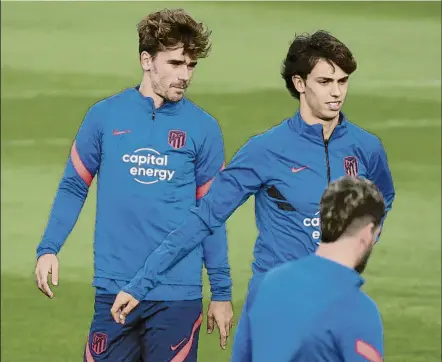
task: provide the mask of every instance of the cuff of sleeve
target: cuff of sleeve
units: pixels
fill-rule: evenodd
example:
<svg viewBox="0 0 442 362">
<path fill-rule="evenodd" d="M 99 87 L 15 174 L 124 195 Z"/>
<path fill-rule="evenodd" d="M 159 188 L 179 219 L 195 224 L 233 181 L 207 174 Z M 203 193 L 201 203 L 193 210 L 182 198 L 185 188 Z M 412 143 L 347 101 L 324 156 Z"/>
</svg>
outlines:
<svg viewBox="0 0 442 362">
<path fill-rule="evenodd" d="M 42 248 L 37 250 L 37 261 L 42 255 L 51 254 L 57 255 L 57 251 L 51 248 Z"/>
<path fill-rule="evenodd" d="M 143 300 L 146 293 L 143 293 L 143 289 L 138 285 L 133 283 L 129 283 L 121 290 L 133 296 L 136 300 L 141 301 Z"/>
<path fill-rule="evenodd" d="M 232 291 L 231 284 L 228 286 L 214 288 L 213 287 L 211 291 L 212 293 L 211 300 L 214 301 L 231 301 L 232 299 Z"/>
<path fill-rule="evenodd" d="M 212 294 L 211 301 L 232 301 L 232 297 L 231 293 L 227 294 Z"/>
</svg>

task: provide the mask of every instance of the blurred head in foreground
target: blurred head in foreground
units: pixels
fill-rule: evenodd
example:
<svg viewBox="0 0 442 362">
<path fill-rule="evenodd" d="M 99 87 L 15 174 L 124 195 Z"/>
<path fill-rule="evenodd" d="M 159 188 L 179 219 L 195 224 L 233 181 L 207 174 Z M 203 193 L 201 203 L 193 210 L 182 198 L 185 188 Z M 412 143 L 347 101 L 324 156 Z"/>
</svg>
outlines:
<svg viewBox="0 0 442 362">
<path fill-rule="evenodd" d="M 316 254 L 336 261 L 353 268 L 362 274 L 365 269 L 373 247 L 380 232 L 381 223 L 386 211 L 383 196 L 375 185 L 368 179 L 345 176 L 331 183 L 323 195 L 320 202 L 320 219 L 322 239 Z"/>
<path fill-rule="evenodd" d="M 198 59 L 207 57 L 211 49 L 210 38 L 211 33 L 203 23 L 198 22 L 182 9 L 173 10 L 165 9 L 150 14 L 138 23 L 139 51 L 140 61 L 143 72 L 143 79 L 140 88 L 142 92 L 152 95 L 156 100 L 176 102 L 182 99 L 185 91 L 189 85 Z"/>
</svg>

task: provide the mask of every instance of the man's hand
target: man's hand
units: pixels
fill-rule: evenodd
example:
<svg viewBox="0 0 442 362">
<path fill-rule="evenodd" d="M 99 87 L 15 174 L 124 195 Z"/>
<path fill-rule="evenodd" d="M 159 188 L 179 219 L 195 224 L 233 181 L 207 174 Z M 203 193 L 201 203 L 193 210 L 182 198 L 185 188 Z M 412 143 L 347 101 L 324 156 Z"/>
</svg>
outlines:
<svg viewBox="0 0 442 362">
<path fill-rule="evenodd" d="M 127 316 L 140 302 L 132 296 L 132 295 L 122 291 L 120 291 L 115 300 L 113 305 L 111 309 L 111 313 L 115 321 L 118 323 L 124 324 Z"/>
<path fill-rule="evenodd" d="M 50 298 L 54 297 L 53 293 L 49 287 L 48 282 L 48 275 L 51 274 L 52 276 L 52 285 L 57 286 L 58 284 L 59 266 L 58 257 L 54 254 L 46 254 L 41 256 L 40 256 L 37 262 L 35 270 L 36 283 L 38 287 L 44 294 Z"/>
<path fill-rule="evenodd" d="M 218 327 L 220 334 L 220 345 L 222 349 L 226 349 L 227 339 L 233 324 L 233 312 L 232 303 L 229 301 L 212 301 L 209 306 L 207 314 L 207 331 L 210 335 L 213 331 L 214 327 L 214 323 L 216 323 Z"/>
</svg>

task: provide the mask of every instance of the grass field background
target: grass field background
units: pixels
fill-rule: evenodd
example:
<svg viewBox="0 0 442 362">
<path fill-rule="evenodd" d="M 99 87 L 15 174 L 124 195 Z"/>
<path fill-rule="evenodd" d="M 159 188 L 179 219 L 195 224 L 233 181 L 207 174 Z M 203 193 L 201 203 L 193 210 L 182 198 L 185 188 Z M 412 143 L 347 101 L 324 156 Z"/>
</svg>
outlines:
<svg viewBox="0 0 442 362">
<path fill-rule="evenodd" d="M 288 95 L 279 74 L 281 62 L 294 34 L 321 28 L 331 31 L 351 47 L 360 67 L 351 79 L 349 96 L 344 109 L 350 119 L 380 136 L 386 148 L 397 191 L 397 198 L 383 234 L 366 272 L 366 290 L 378 304 L 384 319 L 386 362 L 438 362 L 441 357 L 441 18 L 441 4 L 436 2 L 294 3 L 179 2 L 168 3 L 2 2 L 1 7 L 1 103 L 1 248 L 1 362 L 65 362 L 81 360 L 93 308 L 92 269 L 92 237 L 94 221 L 95 189 L 94 185 L 77 225 L 60 254 L 60 285 L 53 300 L 45 299 L 34 285 L 35 248 L 41 237 L 72 139 L 87 108 L 99 99 L 136 84 L 141 76 L 137 60 L 137 41 L 136 24 L 145 14 L 166 5 L 183 7 L 208 24 L 213 31 L 213 51 L 209 58 L 200 62 L 188 96 L 218 118 L 223 130 L 228 159 L 252 135 L 265 130 L 296 111 L 297 104 Z M 230 258 L 234 285 L 234 312 L 239 317 L 246 290 L 256 231 L 252 200 L 239 209 L 228 222 Z M 202 362 L 224 362 L 229 360 L 231 343 L 227 352 L 219 349 L 217 335 L 208 336 L 203 327 L 201 335 L 199 354 Z M 207 282 L 204 295 L 209 296 Z"/>
</svg>

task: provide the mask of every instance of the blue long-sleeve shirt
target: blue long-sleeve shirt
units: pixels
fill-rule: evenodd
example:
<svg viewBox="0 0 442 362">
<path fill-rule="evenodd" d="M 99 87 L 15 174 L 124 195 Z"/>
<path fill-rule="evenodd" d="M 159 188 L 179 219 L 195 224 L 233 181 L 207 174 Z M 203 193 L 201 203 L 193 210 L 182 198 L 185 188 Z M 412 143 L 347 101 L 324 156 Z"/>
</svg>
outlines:
<svg viewBox="0 0 442 362">
<path fill-rule="evenodd" d="M 235 210 L 251 196 L 255 194 L 255 212 L 258 235 L 254 249 L 254 260 L 252 265 L 253 277 L 249 287 L 249 298 L 253 293 L 253 286 L 257 284 L 264 273 L 282 263 L 300 258 L 314 252 L 320 240 L 319 205 L 321 197 L 329 182 L 347 174 L 365 177 L 374 182 L 383 194 L 388 212 L 391 208 L 395 195 L 393 183 L 384 148 L 378 137 L 353 124 L 343 115 L 328 141 L 324 141 L 322 124 L 308 125 L 297 112 L 294 116 L 265 132 L 250 139 L 235 155 L 227 167 L 216 176 L 210 191 L 201 201 L 199 207 L 192 208 L 182 224 L 167 236 L 161 245 L 146 259 L 144 267 L 124 290 L 133 295 L 143 295 L 161 282 L 166 271 L 184 257 L 206 237 L 223 224 Z"/>
<path fill-rule="evenodd" d="M 224 165 L 224 150 L 222 134 L 217 121 L 211 116 L 186 98 L 176 103 L 167 102 L 156 110 L 152 98 L 144 97 L 135 86 L 94 104 L 88 111 L 75 138 L 52 208 L 46 229 L 37 250 L 37 257 L 49 253 L 57 254 L 73 229 L 87 196 L 93 179 L 97 174 L 97 198 L 94 243 L 94 285 L 100 293 L 117 293 L 132 279 L 148 257 L 168 234 L 182 223 L 190 208 L 194 207 L 209 189 L 214 177 Z M 204 260 L 208 273 L 214 300 L 231 300 L 230 270 L 227 257 L 226 232 L 224 224 L 201 245 L 195 245 L 187 257 L 172 268 L 165 275 L 162 285 L 142 297 L 149 300 L 176 300 L 202 298 L 202 269 Z"/>
<path fill-rule="evenodd" d="M 267 273 L 257 291 L 253 304 L 244 310 L 247 327 L 242 329 L 248 342 L 248 358 L 241 361 L 249 362 L 383 362 L 383 329 L 381 317 L 375 303 L 360 289 L 365 281 L 355 270 L 319 256 L 313 255 L 297 261 L 289 262 L 275 268 Z"/>
</svg>

